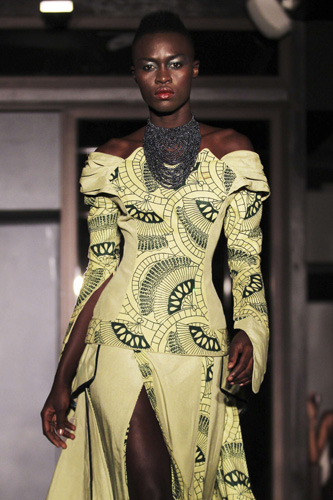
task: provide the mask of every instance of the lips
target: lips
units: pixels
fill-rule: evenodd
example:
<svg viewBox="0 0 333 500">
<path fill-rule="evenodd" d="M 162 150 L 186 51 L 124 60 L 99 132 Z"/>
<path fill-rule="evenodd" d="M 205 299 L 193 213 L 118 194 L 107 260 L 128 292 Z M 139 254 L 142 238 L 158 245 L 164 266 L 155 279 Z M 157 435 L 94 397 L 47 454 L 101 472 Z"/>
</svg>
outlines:
<svg viewBox="0 0 333 500">
<path fill-rule="evenodd" d="M 171 97 L 174 93 L 174 92 L 171 88 L 167 87 L 161 87 L 157 89 L 154 95 L 158 98 L 161 99 L 167 99 Z"/>
</svg>

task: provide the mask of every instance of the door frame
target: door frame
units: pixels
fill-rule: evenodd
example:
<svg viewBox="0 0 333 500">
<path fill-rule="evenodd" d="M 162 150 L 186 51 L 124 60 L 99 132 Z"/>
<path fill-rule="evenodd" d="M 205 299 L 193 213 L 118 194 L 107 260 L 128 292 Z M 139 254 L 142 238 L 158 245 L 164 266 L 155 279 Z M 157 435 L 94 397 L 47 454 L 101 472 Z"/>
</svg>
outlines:
<svg viewBox="0 0 333 500">
<path fill-rule="evenodd" d="M 270 200 L 270 281 L 269 285 L 271 301 L 270 312 L 272 364 L 272 411 L 271 415 L 272 441 L 272 476 L 273 480 L 272 495 L 273 500 L 281 500 L 283 496 L 283 481 L 285 466 L 286 433 L 285 404 L 286 342 L 289 325 L 289 302 L 288 298 L 289 280 L 286 244 L 288 240 L 288 227 L 285 223 L 287 216 L 288 204 L 283 203 L 288 175 L 287 147 L 285 130 L 288 119 L 287 105 L 279 103 L 235 103 L 231 106 L 226 106 L 224 101 L 212 104 L 193 101 L 193 110 L 198 120 L 218 119 L 225 120 L 264 120 L 270 123 L 270 176 L 269 181 L 272 192 Z M 78 191 L 76 170 L 77 132 L 77 123 L 79 119 L 145 119 L 147 115 L 145 106 L 139 103 L 127 107 L 125 103 L 111 104 L 104 106 L 84 106 L 67 109 L 63 115 L 63 159 L 62 182 L 63 190 L 61 224 L 61 252 L 60 256 L 61 270 L 61 333 L 65 332 L 67 324 L 75 302 L 73 290 L 73 281 L 78 264 L 77 238 L 77 201 Z"/>
</svg>

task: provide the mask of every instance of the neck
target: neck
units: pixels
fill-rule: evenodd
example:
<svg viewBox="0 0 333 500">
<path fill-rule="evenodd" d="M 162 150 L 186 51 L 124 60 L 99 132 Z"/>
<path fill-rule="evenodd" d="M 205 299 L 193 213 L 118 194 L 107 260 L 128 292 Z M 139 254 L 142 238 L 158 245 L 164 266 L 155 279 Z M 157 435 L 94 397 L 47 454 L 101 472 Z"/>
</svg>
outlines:
<svg viewBox="0 0 333 500">
<path fill-rule="evenodd" d="M 160 121 L 161 125 L 157 125 L 148 120 L 143 137 L 143 147 L 146 159 L 147 166 L 152 175 L 159 184 L 163 187 L 177 189 L 185 183 L 187 178 L 193 170 L 195 166 L 197 156 L 199 152 L 201 140 L 200 127 L 197 121 L 187 115 L 185 124 L 178 120 L 174 120 L 171 127 L 167 127 L 165 121 Z"/>
<path fill-rule="evenodd" d="M 154 110 L 150 109 L 150 119 L 151 123 L 158 127 L 169 128 L 173 128 L 184 125 L 190 121 L 192 117 L 191 107 L 188 102 L 188 106 L 185 106 L 174 112 L 170 113 L 158 113 Z"/>
</svg>

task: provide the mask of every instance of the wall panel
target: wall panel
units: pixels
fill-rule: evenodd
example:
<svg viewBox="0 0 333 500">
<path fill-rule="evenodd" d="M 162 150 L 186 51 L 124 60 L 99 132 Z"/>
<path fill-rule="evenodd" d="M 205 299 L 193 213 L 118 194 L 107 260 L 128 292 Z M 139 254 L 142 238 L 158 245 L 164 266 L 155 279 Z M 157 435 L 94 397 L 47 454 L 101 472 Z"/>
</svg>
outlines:
<svg viewBox="0 0 333 500">
<path fill-rule="evenodd" d="M 0 210 L 45 209 L 60 209 L 60 184 L 59 125 L 59 115 L 55 113 L 33 113 L 27 112 L 7 113 L 0 113 Z"/>
</svg>

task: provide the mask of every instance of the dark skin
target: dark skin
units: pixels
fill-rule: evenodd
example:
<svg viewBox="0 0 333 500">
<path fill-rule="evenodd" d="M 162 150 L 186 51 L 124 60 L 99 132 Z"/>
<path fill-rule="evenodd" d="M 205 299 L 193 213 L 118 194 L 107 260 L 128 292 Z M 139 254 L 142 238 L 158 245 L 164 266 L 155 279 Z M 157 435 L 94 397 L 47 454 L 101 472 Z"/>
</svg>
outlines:
<svg viewBox="0 0 333 500">
<path fill-rule="evenodd" d="M 133 76 L 149 109 L 150 119 L 154 125 L 168 128 L 183 125 L 191 119 L 190 94 L 193 79 L 198 76 L 199 62 L 194 59 L 193 49 L 189 41 L 184 35 L 177 33 L 158 33 L 146 35 L 138 40 L 133 50 Z M 139 500 L 149 498 L 172 500 L 170 468 L 170 460 L 158 422 L 149 402 L 146 391 L 142 389 L 132 415 L 127 445 L 126 458 L 129 490 L 131 500 Z M 59 364 L 51 391 L 42 410 L 43 431 L 45 435 L 55 446 L 65 448 L 66 445 L 55 432 L 74 440 L 75 426 L 68 421 L 67 416 L 70 399 L 70 387 L 85 345 L 84 341 L 88 325 L 96 303 L 106 284 L 105 282 L 90 298 L 79 316 Z M 237 384 L 244 386 L 251 382 L 253 367 L 253 350 L 251 341 L 245 331 L 237 331 L 231 343 L 228 366 L 230 373 L 227 380 L 231 385 Z M 218 159 L 235 150 L 253 150 L 250 141 L 244 136 L 231 129 L 221 129 L 200 123 L 201 139 L 201 149 L 208 148 Z M 129 157 L 133 151 L 142 146 L 144 127 L 121 139 L 112 139 L 96 151 L 124 158 Z"/>
<path fill-rule="evenodd" d="M 108 278 L 92 295 L 89 299 L 78 317 L 60 360 L 50 393 L 45 403 L 41 413 L 43 433 L 52 444 L 63 449 L 67 448 L 66 442 L 61 439 L 59 435 L 70 439 L 74 439 L 75 426 L 67 419 L 70 403 L 71 387 L 73 379 L 76 373 L 77 367 L 85 347 L 85 337 L 90 320 L 92 316 L 93 310 L 101 293 L 111 278 Z"/>
</svg>

